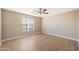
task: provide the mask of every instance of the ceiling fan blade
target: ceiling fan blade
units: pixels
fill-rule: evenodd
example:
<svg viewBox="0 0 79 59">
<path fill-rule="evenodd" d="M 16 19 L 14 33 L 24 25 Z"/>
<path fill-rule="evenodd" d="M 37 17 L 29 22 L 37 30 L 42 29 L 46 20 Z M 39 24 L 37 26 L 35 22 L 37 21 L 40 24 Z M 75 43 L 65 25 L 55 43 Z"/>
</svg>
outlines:
<svg viewBox="0 0 79 59">
<path fill-rule="evenodd" d="M 42 10 L 45 11 L 47 11 L 47 9 Z"/>
<path fill-rule="evenodd" d="M 32 11 L 37 12 L 38 12 L 40 11 L 34 10 Z"/>
<path fill-rule="evenodd" d="M 31 12 L 35 14 L 41 14 L 39 15 L 44 14 L 48 14 L 48 12 L 46 8 L 41 8 L 33 10 L 35 12 Z"/>
<path fill-rule="evenodd" d="M 48 14 L 48 12 L 42 12 L 42 14 Z"/>
<path fill-rule="evenodd" d="M 49 13 L 45 13 L 43 14 L 47 14 Z"/>
<path fill-rule="evenodd" d="M 37 12 L 31 12 L 34 14 L 40 14 Z"/>
</svg>

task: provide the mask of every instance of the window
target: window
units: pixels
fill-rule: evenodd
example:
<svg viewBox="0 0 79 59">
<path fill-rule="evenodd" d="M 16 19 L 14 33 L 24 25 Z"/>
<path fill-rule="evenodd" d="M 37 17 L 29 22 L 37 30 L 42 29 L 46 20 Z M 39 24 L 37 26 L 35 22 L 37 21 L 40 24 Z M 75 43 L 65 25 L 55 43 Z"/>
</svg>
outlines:
<svg viewBox="0 0 79 59">
<path fill-rule="evenodd" d="M 24 18 L 22 18 L 22 32 L 25 32 L 34 31 L 34 19 Z"/>
</svg>

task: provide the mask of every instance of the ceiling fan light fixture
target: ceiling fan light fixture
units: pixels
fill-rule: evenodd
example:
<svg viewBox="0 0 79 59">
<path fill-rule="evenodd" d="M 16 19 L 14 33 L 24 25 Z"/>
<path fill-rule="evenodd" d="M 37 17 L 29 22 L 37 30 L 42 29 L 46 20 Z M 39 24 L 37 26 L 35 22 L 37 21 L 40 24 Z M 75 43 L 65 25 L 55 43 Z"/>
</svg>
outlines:
<svg viewBox="0 0 79 59">
<path fill-rule="evenodd" d="M 46 14 L 48 14 L 48 10 L 45 8 L 37 8 L 32 10 L 34 11 L 31 13 L 35 14 L 39 14 L 40 16 Z"/>
</svg>

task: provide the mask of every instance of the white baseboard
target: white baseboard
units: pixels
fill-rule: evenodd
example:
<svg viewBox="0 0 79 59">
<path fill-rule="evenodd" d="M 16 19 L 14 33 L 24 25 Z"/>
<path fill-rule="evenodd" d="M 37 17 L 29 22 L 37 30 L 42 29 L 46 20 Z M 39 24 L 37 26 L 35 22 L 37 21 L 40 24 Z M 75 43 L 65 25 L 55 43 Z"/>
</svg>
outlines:
<svg viewBox="0 0 79 59">
<path fill-rule="evenodd" d="M 79 40 L 77 41 L 78 43 L 78 49 L 79 47 Z"/>
<path fill-rule="evenodd" d="M 55 36 L 68 39 L 70 40 L 79 41 L 78 39 L 73 38 L 61 35 L 55 34 L 44 32 L 43 33 L 45 34 Z"/>
<path fill-rule="evenodd" d="M 41 32 L 36 32 L 38 33 L 32 33 L 27 35 L 23 35 L 10 38 L 6 39 L 3 39 L 2 42 L 10 40 L 18 39 L 19 38 L 26 37 L 32 35 L 39 34 Z"/>
<path fill-rule="evenodd" d="M 0 38 L 0 49 L 1 47 L 2 40 Z"/>
</svg>

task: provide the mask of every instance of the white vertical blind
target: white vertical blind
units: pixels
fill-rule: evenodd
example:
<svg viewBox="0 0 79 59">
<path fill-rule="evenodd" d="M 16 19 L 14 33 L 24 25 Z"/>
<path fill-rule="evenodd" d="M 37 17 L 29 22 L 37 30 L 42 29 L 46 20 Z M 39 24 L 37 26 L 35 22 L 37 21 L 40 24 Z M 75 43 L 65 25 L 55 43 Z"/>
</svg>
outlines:
<svg viewBox="0 0 79 59">
<path fill-rule="evenodd" d="M 26 18 L 22 18 L 22 32 L 25 32 L 34 31 L 34 19 Z"/>
</svg>

